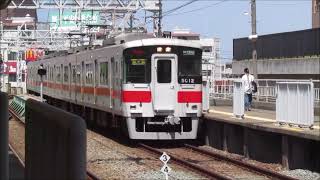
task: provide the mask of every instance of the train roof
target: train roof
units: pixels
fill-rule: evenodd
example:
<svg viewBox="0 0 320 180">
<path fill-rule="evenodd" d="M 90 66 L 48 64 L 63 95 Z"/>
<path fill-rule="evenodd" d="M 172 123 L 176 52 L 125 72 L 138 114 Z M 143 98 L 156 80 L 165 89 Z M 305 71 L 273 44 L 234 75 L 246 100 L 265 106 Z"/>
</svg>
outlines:
<svg viewBox="0 0 320 180">
<path fill-rule="evenodd" d="M 161 38 L 149 38 L 147 39 L 143 39 L 131 41 L 127 42 L 123 44 L 124 48 L 128 48 L 144 46 L 153 46 L 162 45 L 181 46 L 185 46 L 189 47 L 198 48 L 200 49 L 201 47 L 200 43 L 193 41 L 183 40 L 179 39 Z"/>
</svg>

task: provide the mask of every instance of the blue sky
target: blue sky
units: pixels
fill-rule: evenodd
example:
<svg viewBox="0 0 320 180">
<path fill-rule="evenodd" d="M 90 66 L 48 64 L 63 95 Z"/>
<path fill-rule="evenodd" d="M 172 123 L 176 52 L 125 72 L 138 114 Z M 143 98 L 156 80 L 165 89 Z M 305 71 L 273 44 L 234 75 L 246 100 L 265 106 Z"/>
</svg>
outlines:
<svg viewBox="0 0 320 180">
<path fill-rule="evenodd" d="M 202 37 L 219 37 L 221 40 L 221 48 L 222 58 L 232 59 L 232 42 L 233 38 L 246 37 L 251 34 L 251 26 L 250 15 L 244 15 L 244 12 L 250 12 L 250 1 L 248 0 L 227 1 L 217 4 L 220 1 L 214 0 L 201 0 L 181 9 L 171 14 L 178 14 L 175 15 L 164 17 L 164 29 L 171 30 L 175 27 L 188 28 L 197 33 L 200 33 Z M 280 0 L 276 1 L 266 0 L 257 0 L 257 31 L 258 35 L 306 29 L 311 28 L 312 24 L 311 13 L 311 0 Z M 188 0 L 179 1 L 169 0 L 164 0 L 164 12 L 187 2 Z M 192 12 L 178 15 L 179 13 L 186 12 L 206 7 L 209 7 L 207 8 Z"/>
<path fill-rule="evenodd" d="M 163 23 L 164 30 L 172 30 L 176 27 L 187 28 L 194 32 L 201 34 L 202 37 L 217 37 L 221 39 L 221 54 L 224 59 L 232 59 L 232 42 L 233 38 L 248 37 L 251 32 L 250 15 L 245 15 L 244 12 L 250 12 L 250 0 L 200 0 L 178 10 L 167 16 L 164 16 Z M 257 29 L 258 35 L 299 30 L 311 28 L 312 23 L 311 14 L 311 0 L 257 0 Z M 191 0 L 163 0 L 163 7 L 165 12 L 190 1 Z M 48 13 L 47 10 L 39 10 L 42 12 L 38 14 L 39 20 L 46 21 Z"/>
</svg>

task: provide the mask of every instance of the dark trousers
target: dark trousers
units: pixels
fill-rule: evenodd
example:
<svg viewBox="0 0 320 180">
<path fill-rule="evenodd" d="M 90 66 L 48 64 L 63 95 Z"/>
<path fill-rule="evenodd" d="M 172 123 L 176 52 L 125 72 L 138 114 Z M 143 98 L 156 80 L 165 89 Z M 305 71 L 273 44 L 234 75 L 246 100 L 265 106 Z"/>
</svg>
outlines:
<svg viewBox="0 0 320 180">
<path fill-rule="evenodd" d="M 245 109 L 249 109 L 251 107 L 252 99 L 252 94 L 249 94 L 245 93 Z"/>
</svg>

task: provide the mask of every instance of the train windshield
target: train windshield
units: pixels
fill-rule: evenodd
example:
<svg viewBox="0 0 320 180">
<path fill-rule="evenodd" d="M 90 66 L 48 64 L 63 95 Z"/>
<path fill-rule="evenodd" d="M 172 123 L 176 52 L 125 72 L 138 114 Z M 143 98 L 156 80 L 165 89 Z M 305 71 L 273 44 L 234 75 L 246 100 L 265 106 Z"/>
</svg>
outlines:
<svg viewBox="0 0 320 180">
<path fill-rule="evenodd" d="M 178 58 L 178 83 L 181 84 L 201 84 L 202 82 L 202 73 L 201 69 L 202 65 L 202 51 L 201 49 L 185 47 L 180 47 L 178 51 L 177 50 Z"/>
<path fill-rule="evenodd" d="M 178 80 L 180 84 L 190 83 L 192 84 L 197 83 L 195 84 L 201 83 L 202 79 L 201 72 L 201 68 L 202 50 L 197 48 L 186 47 L 180 46 L 170 46 L 172 51 L 168 52 L 157 52 L 157 48 L 161 47 L 163 51 L 167 46 L 147 46 L 145 47 L 141 47 L 129 48 L 124 51 L 125 64 L 125 68 L 124 75 L 126 83 L 151 83 L 151 56 L 154 54 L 166 54 L 164 53 L 172 54 L 176 54 L 178 57 Z"/>
<path fill-rule="evenodd" d="M 125 65 L 125 82 L 128 83 L 150 83 L 151 81 L 151 53 L 149 53 L 147 48 L 129 48 L 131 49 L 127 49 L 124 51 Z"/>
<path fill-rule="evenodd" d="M 178 58 L 178 75 L 181 76 L 201 76 L 201 58 L 202 60 L 201 54 L 201 50 L 192 48 L 183 48 L 179 51 Z"/>
</svg>

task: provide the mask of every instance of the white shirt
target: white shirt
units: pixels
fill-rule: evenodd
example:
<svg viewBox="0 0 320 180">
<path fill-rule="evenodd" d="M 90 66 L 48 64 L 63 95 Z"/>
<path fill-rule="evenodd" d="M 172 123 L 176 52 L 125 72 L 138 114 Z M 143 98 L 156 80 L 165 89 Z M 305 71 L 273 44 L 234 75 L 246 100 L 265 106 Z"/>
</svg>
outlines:
<svg viewBox="0 0 320 180">
<path fill-rule="evenodd" d="M 253 88 L 251 84 L 252 81 L 254 81 L 254 76 L 250 74 L 245 74 L 242 76 L 242 80 L 244 88 L 245 93 L 250 94 L 252 93 L 252 88 Z"/>
</svg>

